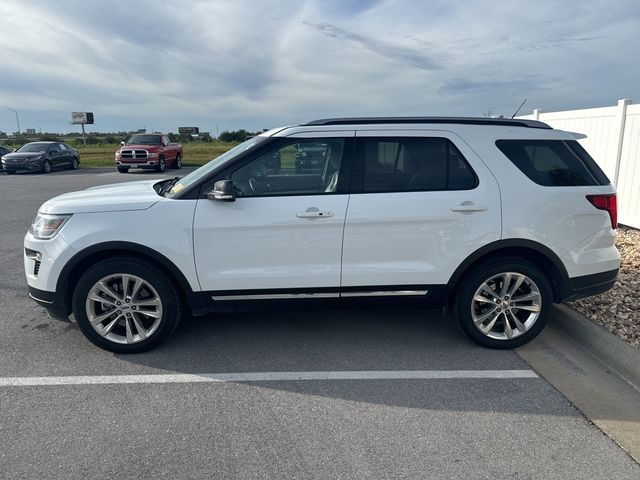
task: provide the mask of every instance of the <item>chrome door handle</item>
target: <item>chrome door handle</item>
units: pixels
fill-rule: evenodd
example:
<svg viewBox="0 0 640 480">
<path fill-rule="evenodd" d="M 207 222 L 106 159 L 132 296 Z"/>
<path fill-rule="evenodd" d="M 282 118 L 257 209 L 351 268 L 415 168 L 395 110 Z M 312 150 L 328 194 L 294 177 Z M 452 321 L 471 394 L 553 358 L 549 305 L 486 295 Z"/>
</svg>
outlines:
<svg viewBox="0 0 640 480">
<path fill-rule="evenodd" d="M 305 211 L 297 212 L 296 215 L 299 218 L 319 218 L 330 217 L 334 214 L 329 211 L 322 211 L 315 207 L 310 207 Z"/>
<path fill-rule="evenodd" d="M 488 208 L 482 206 L 476 205 L 470 202 L 464 202 L 459 205 L 458 205 L 451 207 L 451 211 L 458 212 L 473 212 L 486 211 L 487 209 Z"/>
</svg>

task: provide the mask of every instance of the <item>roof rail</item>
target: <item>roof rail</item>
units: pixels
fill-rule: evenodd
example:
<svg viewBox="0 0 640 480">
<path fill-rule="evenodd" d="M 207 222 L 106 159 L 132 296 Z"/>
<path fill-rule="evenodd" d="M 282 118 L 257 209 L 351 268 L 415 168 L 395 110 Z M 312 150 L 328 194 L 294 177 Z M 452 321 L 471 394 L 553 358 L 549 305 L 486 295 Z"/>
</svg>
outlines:
<svg viewBox="0 0 640 480">
<path fill-rule="evenodd" d="M 346 118 L 333 118 L 316 120 L 300 125 L 304 126 L 330 125 L 371 124 L 461 124 L 484 125 L 510 126 L 545 129 L 553 128 L 542 122 L 534 120 L 499 118 L 467 117 L 354 117 L 350 118 Z"/>
</svg>

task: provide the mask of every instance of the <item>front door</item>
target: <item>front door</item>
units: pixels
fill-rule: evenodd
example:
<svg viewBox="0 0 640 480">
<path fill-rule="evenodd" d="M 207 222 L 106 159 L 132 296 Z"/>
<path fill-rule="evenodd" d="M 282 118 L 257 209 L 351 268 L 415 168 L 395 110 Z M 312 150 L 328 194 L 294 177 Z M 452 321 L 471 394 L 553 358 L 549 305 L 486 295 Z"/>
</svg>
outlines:
<svg viewBox="0 0 640 480">
<path fill-rule="evenodd" d="M 283 138 L 267 146 L 252 157 L 231 168 L 215 180 L 230 179 L 235 187 L 236 201 L 230 202 L 202 198 L 198 200 L 194 220 L 194 244 L 196 267 L 201 288 L 217 300 L 240 298 L 286 298 L 291 295 L 337 296 L 340 287 L 342 239 L 348 200 L 348 177 L 354 132 L 334 132 L 330 136 L 311 134 L 311 138 Z"/>
</svg>

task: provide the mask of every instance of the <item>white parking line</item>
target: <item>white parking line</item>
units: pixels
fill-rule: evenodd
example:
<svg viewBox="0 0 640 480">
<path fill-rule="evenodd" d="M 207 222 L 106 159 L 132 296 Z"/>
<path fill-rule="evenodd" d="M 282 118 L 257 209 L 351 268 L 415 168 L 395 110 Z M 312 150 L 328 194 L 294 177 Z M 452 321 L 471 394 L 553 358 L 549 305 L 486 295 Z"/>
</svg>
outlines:
<svg viewBox="0 0 640 480">
<path fill-rule="evenodd" d="M 115 384 L 153 384 L 172 383 L 261 382 L 326 380 L 392 380 L 396 379 L 415 380 L 462 379 L 526 379 L 539 378 L 533 370 L 428 370 L 426 371 L 328 371 L 306 372 L 261 372 L 237 373 L 172 374 L 130 375 L 78 376 L 11 377 L 0 378 L 0 387 L 37 386 L 90 385 Z"/>
</svg>

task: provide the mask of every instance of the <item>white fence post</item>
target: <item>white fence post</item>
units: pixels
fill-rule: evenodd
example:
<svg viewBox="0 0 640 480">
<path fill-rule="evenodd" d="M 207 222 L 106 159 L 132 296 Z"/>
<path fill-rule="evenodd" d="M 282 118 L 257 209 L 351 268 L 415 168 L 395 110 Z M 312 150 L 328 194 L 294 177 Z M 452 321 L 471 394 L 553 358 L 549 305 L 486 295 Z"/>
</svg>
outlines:
<svg viewBox="0 0 640 480">
<path fill-rule="evenodd" d="M 619 134 L 616 157 L 615 170 L 613 183 L 616 188 L 618 185 L 618 179 L 620 170 L 625 129 L 627 105 L 631 104 L 631 99 L 620 99 L 618 102 L 618 109 L 617 116 L 619 128 Z"/>
</svg>

